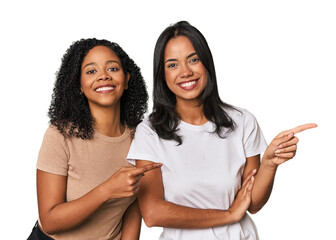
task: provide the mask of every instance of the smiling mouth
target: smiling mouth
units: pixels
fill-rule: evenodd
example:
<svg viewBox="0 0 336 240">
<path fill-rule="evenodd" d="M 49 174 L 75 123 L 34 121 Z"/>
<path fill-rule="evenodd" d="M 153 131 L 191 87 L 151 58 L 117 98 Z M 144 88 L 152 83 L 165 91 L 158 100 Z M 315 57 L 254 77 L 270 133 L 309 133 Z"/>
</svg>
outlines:
<svg viewBox="0 0 336 240">
<path fill-rule="evenodd" d="M 99 87 L 95 89 L 96 92 L 101 93 L 105 93 L 113 91 L 115 88 L 114 86 L 101 86 L 103 87 Z"/>
<path fill-rule="evenodd" d="M 198 82 L 198 79 L 189 81 L 186 82 L 178 83 L 178 86 L 185 90 L 190 90 L 196 87 Z"/>
</svg>

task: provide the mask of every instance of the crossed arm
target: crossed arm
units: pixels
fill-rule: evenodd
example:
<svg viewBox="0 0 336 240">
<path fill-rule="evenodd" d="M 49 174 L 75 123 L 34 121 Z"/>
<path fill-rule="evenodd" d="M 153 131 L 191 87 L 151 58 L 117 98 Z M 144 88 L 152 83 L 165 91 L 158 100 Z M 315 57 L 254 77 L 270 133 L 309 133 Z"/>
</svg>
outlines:
<svg viewBox="0 0 336 240">
<path fill-rule="evenodd" d="M 132 240 L 139 239 L 140 235 L 141 220 L 142 218 L 139 208 L 137 199 L 136 199 L 128 208 L 124 214 L 123 216 L 122 233 L 122 240 Z"/>
<path fill-rule="evenodd" d="M 164 200 L 162 177 L 160 168 L 146 173 L 142 180 L 138 194 L 140 209 L 146 224 L 148 227 L 156 226 L 176 228 L 182 228 L 199 229 L 231 224 L 239 221 L 245 214 L 248 209 L 252 214 L 260 210 L 268 200 L 271 193 L 276 170 L 279 165 L 295 156 L 298 139 L 293 135 L 310 128 L 316 127 L 316 124 L 307 124 L 281 133 L 275 137 L 266 150 L 260 164 L 260 155 L 254 156 L 246 159 L 246 164 L 243 176 L 243 184 L 232 205 L 228 210 L 209 209 L 199 209 L 182 206 Z M 150 161 L 138 160 L 136 164 L 139 168 L 151 162 Z"/>
<path fill-rule="evenodd" d="M 230 224 L 237 222 L 243 217 L 250 203 L 250 196 L 249 192 L 252 190 L 253 182 L 253 174 L 248 175 L 244 181 L 242 188 L 236 198 L 235 202 L 228 210 L 208 209 L 199 209 L 178 205 L 164 200 L 163 186 L 160 168 L 147 173 L 141 180 L 140 188 L 138 193 L 138 197 L 140 209 L 145 222 L 148 227 L 156 226 L 176 228 L 182 228 L 197 229 L 206 228 Z M 138 160 L 136 164 L 140 167 L 149 163 L 150 161 Z"/>
</svg>

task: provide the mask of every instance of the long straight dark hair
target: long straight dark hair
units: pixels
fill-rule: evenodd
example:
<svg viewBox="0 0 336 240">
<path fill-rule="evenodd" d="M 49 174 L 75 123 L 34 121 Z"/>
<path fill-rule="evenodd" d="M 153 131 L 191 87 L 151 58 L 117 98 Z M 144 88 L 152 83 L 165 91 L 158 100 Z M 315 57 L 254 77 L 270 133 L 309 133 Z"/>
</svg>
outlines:
<svg viewBox="0 0 336 240">
<path fill-rule="evenodd" d="M 226 133 L 232 132 L 235 127 L 235 123 L 226 112 L 225 109 L 234 109 L 234 107 L 222 101 L 219 96 L 214 63 L 211 52 L 206 40 L 200 31 L 185 21 L 181 21 L 168 27 L 162 32 L 157 41 L 154 52 L 154 65 L 153 110 L 149 117 L 150 122 L 152 127 L 157 133 L 160 138 L 168 140 L 174 140 L 178 142 L 178 146 L 182 144 L 182 137 L 177 134 L 180 117 L 176 110 L 176 96 L 168 87 L 165 80 L 164 59 L 164 53 L 166 45 L 170 39 L 179 37 L 180 36 L 186 36 L 192 44 L 200 60 L 205 67 L 207 72 L 207 82 L 204 90 L 201 96 L 199 105 L 203 105 L 203 110 L 206 118 L 211 122 L 215 123 L 216 127 L 215 131 L 219 137 L 224 138 L 226 137 Z M 229 131 L 224 132 L 225 127 Z"/>
</svg>

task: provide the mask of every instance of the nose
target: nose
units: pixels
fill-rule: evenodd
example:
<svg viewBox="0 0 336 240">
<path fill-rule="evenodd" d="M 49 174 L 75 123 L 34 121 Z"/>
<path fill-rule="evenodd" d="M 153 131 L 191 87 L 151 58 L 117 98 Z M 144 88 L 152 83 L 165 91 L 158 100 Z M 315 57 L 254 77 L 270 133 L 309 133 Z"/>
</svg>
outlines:
<svg viewBox="0 0 336 240">
<path fill-rule="evenodd" d="M 103 81 L 112 79 L 111 78 L 111 76 L 105 71 L 103 71 L 102 74 L 101 73 L 98 77 L 98 80 L 102 80 Z"/>
<path fill-rule="evenodd" d="M 192 75 L 193 73 L 189 66 L 187 65 L 181 65 L 180 72 L 180 77 L 188 77 Z"/>
</svg>

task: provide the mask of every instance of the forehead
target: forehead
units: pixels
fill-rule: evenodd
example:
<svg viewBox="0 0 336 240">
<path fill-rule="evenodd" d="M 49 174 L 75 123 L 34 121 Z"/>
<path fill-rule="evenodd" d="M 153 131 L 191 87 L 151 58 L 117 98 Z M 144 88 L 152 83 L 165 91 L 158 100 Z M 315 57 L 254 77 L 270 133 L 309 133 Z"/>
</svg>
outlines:
<svg viewBox="0 0 336 240">
<path fill-rule="evenodd" d="M 174 57 L 171 55 L 175 55 L 177 56 L 181 55 L 181 56 L 185 54 L 185 55 L 189 55 L 191 53 L 195 52 L 195 50 L 190 40 L 185 36 L 178 36 L 178 37 L 170 39 L 167 43 L 165 47 L 165 51 L 164 52 L 165 58 Z"/>
<path fill-rule="evenodd" d="M 83 60 L 82 66 L 88 63 L 92 63 L 105 62 L 108 60 L 114 60 L 120 62 L 120 60 L 116 54 L 108 47 L 104 46 L 96 46 L 91 49 L 90 49 L 88 53 Z"/>
</svg>

